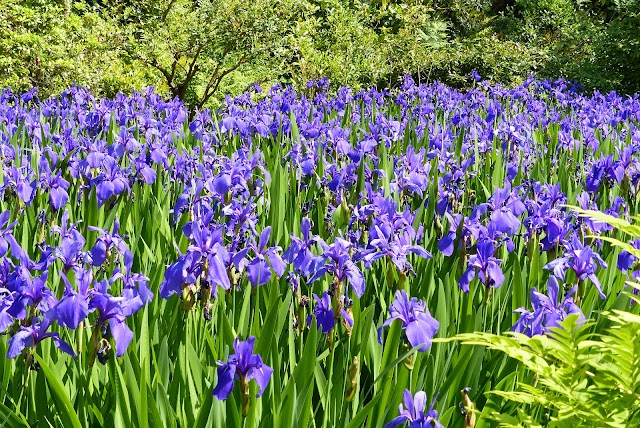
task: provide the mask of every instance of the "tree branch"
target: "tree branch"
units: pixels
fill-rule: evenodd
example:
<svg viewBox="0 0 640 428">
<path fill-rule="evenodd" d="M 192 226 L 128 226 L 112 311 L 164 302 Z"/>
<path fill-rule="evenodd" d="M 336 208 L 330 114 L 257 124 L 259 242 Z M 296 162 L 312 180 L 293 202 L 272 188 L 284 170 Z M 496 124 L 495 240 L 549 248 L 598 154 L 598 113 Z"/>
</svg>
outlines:
<svg viewBox="0 0 640 428">
<path fill-rule="evenodd" d="M 220 84 L 225 77 L 237 69 L 248 60 L 247 56 L 243 54 L 243 57 L 232 67 L 222 72 L 219 76 L 217 75 L 220 68 L 220 62 L 216 67 L 216 69 L 213 74 L 198 105 L 198 108 L 201 109 L 206 102 L 210 99 L 212 95 L 216 93 Z M 215 81 L 215 85 L 213 84 Z"/>
<path fill-rule="evenodd" d="M 173 83 L 173 73 L 170 73 L 167 69 L 163 67 L 155 60 L 149 60 L 143 57 L 138 54 L 135 54 L 135 58 L 148 65 L 158 70 L 165 78 L 167 82 L 168 87 L 172 92 L 175 97 L 176 93 L 176 89 Z M 175 66 L 175 61 L 174 64 Z"/>
<path fill-rule="evenodd" d="M 196 64 L 196 63 L 201 52 L 203 48 L 203 45 L 199 45 L 194 55 L 193 61 L 191 63 L 189 67 L 189 69 L 187 73 L 187 80 L 190 81 L 193 77 L 198 70 L 199 72 L 199 68 Z"/>
<path fill-rule="evenodd" d="M 162 14 L 162 20 L 163 22 L 167 20 L 166 19 L 175 2 L 175 0 L 171 0 L 169 4 Z"/>
<path fill-rule="evenodd" d="M 212 74 L 208 82 L 204 92 L 203 97 L 205 97 L 210 89 L 214 83 L 216 77 L 221 66 L 222 62 L 230 50 L 230 48 L 226 47 L 224 52 L 223 53 L 222 58 L 218 64 L 217 64 L 215 69 Z M 201 108 L 204 103 L 203 101 L 202 101 L 197 104 L 198 108 Z"/>
</svg>

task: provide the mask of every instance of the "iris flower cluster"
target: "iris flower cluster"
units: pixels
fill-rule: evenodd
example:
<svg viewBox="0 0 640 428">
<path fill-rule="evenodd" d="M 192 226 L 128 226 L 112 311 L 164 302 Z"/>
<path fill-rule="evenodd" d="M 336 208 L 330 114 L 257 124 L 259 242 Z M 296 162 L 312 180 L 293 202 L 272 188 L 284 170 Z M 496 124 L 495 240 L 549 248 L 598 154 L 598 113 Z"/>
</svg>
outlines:
<svg viewBox="0 0 640 428">
<path fill-rule="evenodd" d="M 31 361 L 31 354 L 41 341 L 50 338 L 60 350 L 74 357 L 75 353 L 70 345 L 63 340 L 58 332 L 50 331 L 54 322 L 64 328 L 75 330 L 85 323 L 94 330 L 89 352 L 89 360 L 92 365 L 96 357 L 105 363 L 111 349 L 110 340 L 114 339 L 117 358 L 124 354 L 134 335 L 126 323 L 126 319 L 152 300 L 153 295 L 148 286 L 148 278 L 132 271 L 133 257 L 124 240 L 118 233 L 119 226 L 117 219 L 111 232 L 95 228 L 90 229 L 101 234 L 91 248 L 87 248 L 86 241 L 74 223 L 70 223 L 68 211 L 64 211 L 60 226 L 52 226 L 51 233 L 58 239 L 58 246 L 42 245 L 38 262 L 33 261 L 15 239 L 11 231 L 16 222 L 6 225 L 11 213 L 5 212 L 0 215 L 0 222 L 5 224 L 2 238 L 4 254 L 0 264 L 2 268 L 2 302 L 0 308 L 0 331 L 10 334 L 7 357 L 12 358 L 24 353 L 26 358 Z M 59 298 L 51 288 L 50 267 L 56 268 L 65 290 Z"/>
<path fill-rule="evenodd" d="M 43 340 L 50 339 L 64 352 L 75 354 L 56 329 L 93 327 L 90 353 L 103 359 L 112 338 L 118 355 L 123 355 L 133 335 L 125 320 L 154 298 L 145 275 L 133 271 L 134 259 L 116 221 L 110 231 L 87 227 L 97 238 L 90 246 L 77 225 L 70 222 L 67 207 L 91 203 L 108 210 L 125 201 L 143 196 L 152 185 L 156 194 L 171 189 L 169 215 L 178 232 L 179 249 L 175 259 L 168 261 L 158 292 L 163 299 L 180 298 L 186 311 L 200 304 L 205 318 L 209 318 L 210 300 L 246 287 L 266 287 L 285 277 L 295 291 L 297 322 L 310 324 L 313 316 L 322 333 L 332 335 L 341 323 L 348 334 L 354 322 L 351 306 L 370 291 L 372 271 L 380 273 L 388 290 L 398 290 L 382 328 L 400 319 L 408 344 L 426 351 L 439 326 L 422 301 L 403 292 L 409 277 L 435 257 L 460 257 L 461 267 L 456 280 L 461 292 L 469 292 L 475 280 L 489 290 L 506 283 L 505 259 L 513 257 L 517 242 L 529 257 L 546 255 L 551 276 L 546 296 L 532 289 L 532 311 L 523 309 L 514 330 L 540 335 L 568 314 L 579 312 L 577 305 L 587 283 L 593 284 L 602 298 L 611 290 L 598 281 L 598 271 L 606 266 L 596 244 L 589 243 L 584 236 L 607 233 L 608 226 L 573 215 L 564 205 L 574 203 L 621 217 L 629 216 L 627 203 L 637 197 L 640 184 L 640 131 L 629 118 L 640 118 L 640 101 L 615 94 L 584 96 L 565 81 L 539 81 L 532 78 L 512 89 L 480 83 L 465 93 L 437 84 L 417 84 L 407 75 L 398 91 L 340 89 L 330 96 L 327 79 L 310 82 L 310 98 L 280 84 L 264 90 L 258 100 L 250 93 L 226 98 L 217 112 L 205 110 L 190 114 L 179 100 L 165 101 L 150 89 L 110 100 L 95 98 L 87 89 L 72 87 L 56 98 L 40 101 L 35 90 L 19 96 L 8 90 L 0 94 L 0 159 L 3 168 L 0 195 L 13 209 L 0 215 L 0 331 L 10 333 L 9 356 L 28 354 Z M 274 211 L 271 178 L 263 150 L 273 155 L 275 147 L 262 147 L 263 138 L 285 141 L 279 165 L 292 186 L 311 197 L 300 206 L 300 234 L 286 236 L 279 224 L 265 225 L 261 217 Z M 228 397 L 234 379 L 245 385 L 255 378 L 262 392 L 271 375 L 249 340 L 236 342 L 235 352 L 219 374 L 218 398 Z M 26 208 L 38 206 L 38 231 L 30 248 L 21 248 L 13 233 Z M 395 423 L 437 423 L 423 396 L 415 395 Z M 539 130 L 557 130 L 556 151 L 586 150 L 585 162 L 561 164 L 549 150 L 549 136 Z M 573 188 L 531 180 L 542 159 L 549 159 L 548 174 L 569 174 Z M 635 256 L 622 252 L 617 264 L 621 270 L 637 273 Z M 604 138 L 615 143 L 615 153 L 605 154 L 597 148 Z M 496 176 L 492 187 L 479 190 L 487 172 Z M 53 275 L 60 275 L 61 290 L 52 290 Z M 571 282 L 568 293 L 561 292 L 557 280 Z M 13 144 L 24 136 L 30 147 Z M 578 187 L 585 190 L 576 196 L 570 194 Z M 55 217 L 60 224 L 46 226 Z"/>
<path fill-rule="evenodd" d="M 533 312 L 523 308 L 519 308 L 514 312 L 520 314 L 520 318 L 512 328 L 512 331 L 525 334 L 529 336 L 544 334 L 554 327 L 560 327 L 559 323 L 572 314 L 578 314 L 578 321 L 583 322 L 585 318 L 581 310 L 574 302 L 572 297 L 577 290 L 577 286 L 573 287 L 562 296 L 558 281 L 555 276 L 551 276 L 548 281 L 547 288 L 548 294 L 545 295 L 537 291 L 535 287 L 531 290 L 530 298 L 533 306 Z"/>
</svg>

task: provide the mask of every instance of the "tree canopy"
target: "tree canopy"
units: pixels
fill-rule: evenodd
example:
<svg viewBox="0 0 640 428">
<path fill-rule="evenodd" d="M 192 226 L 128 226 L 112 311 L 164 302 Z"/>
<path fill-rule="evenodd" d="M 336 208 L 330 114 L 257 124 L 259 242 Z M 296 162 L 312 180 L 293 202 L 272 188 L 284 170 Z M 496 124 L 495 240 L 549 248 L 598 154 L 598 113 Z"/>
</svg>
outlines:
<svg viewBox="0 0 640 428">
<path fill-rule="evenodd" d="M 640 31 L 640 3 L 636 0 L 599 0 L 587 3 L 581 0 L 456 0 L 452 1 L 358 0 L 143 0 L 138 2 L 73 0 L 4 0 L 0 6 L 0 85 L 19 91 L 37 86 L 43 96 L 56 93 L 73 83 L 89 87 L 101 96 L 153 85 L 162 93 L 184 100 L 191 109 L 215 104 L 223 94 L 243 91 L 254 81 L 266 84 L 277 82 L 292 83 L 302 88 L 306 81 L 326 76 L 337 86 L 393 86 L 407 72 L 419 81 L 438 80 L 460 88 L 470 84 L 470 73 L 476 69 L 485 78 L 508 85 L 518 83 L 534 72 L 538 77 L 563 77 L 577 80 L 588 89 L 617 90 L 627 93 L 640 91 Z"/>
</svg>

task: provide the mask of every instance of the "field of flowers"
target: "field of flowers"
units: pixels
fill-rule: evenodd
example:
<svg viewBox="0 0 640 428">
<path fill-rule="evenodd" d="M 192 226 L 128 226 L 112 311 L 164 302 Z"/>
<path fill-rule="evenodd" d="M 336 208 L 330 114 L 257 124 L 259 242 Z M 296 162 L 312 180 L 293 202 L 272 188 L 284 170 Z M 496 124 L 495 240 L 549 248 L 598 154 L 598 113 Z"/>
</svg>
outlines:
<svg viewBox="0 0 640 428">
<path fill-rule="evenodd" d="M 512 391 L 532 377 L 525 367 L 498 350 L 464 344 L 450 338 L 470 332 L 544 334 L 573 313 L 579 322 L 599 318 L 602 310 L 622 309 L 637 313 L 624 282 L 639 275 L 635 256 L 590 236 L 625 238 L 608 224 L 576 215 L 571 205 L 627 219 L 638 214 L 640 167 L 640 99 L 608 94 L 582 95 L 569 83 L 529 80 L 513 90 L 479 81 L 474 89 L 463 93 L 439 84 L 418 85 L 407 77 L 397 92 L 339 90 L 329 97 L 326 79 L 309 83 L 306 96 L 279 86 L 228 98 L 220 110 L 189 113 L 180 102 L 163 100 L 151 90 L 107 100 L 75 87 L 52 99 L 40 100 L 35 91 L 19 95 L 6 91 L 0 96 L 0 152 L 2 172 L 0 223 L 0 426 L 130 427 L 319 426 L 491 426 L 492 413 L 518 414 L 518 406 L 486 392 L 493 390 Z M 525 412 L 541 412 L 533 402 Z M 602 322 L 589 327 L 598 333 Z"/>
</svg>

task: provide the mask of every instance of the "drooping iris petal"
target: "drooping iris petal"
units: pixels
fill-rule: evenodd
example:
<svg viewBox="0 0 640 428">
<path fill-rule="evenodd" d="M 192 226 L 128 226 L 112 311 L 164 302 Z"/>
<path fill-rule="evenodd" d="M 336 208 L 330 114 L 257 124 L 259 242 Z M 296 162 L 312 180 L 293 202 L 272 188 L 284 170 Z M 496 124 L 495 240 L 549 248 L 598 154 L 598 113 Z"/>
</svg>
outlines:
<svg viewBox="0 0 640 428">
<path fill-rule="evenodd" d="M 77 356 L 70 345 L 66 342 L 60 338 L 58 333 L 48 333 L 52 336 L 50 336 L 54 343 L 57 348 L 74 358 L 77 358 Z"/>
<path fill-rule="evenodd" d="M 122 322 L 116 318 L 110 318 L 109 321 L 109 326 L 111 334 L 114 339 L 116 343 L 116 356 L 121 357 L 125 353 L 128 346 L 133 338 L 133 333 L 123 320 Z"/>
<path fill-rule="evenodd" d="M 229 190 L 231 186 L 231 176 L 228 174 L 222 174 L 213 180 L 213 187 L 216 192 L 221 195 L 225 195 Z"/>
<path fill-rule="evenodd" d="M 431 345 L 431 340 L 434 332 L 426 322 L 421 322 L 417 320 L 409 322 L 405 330 L 408 340 L 412 347 L 420 346 L 420 351 L 426 351 Z"/>
<path fill-rule="evenodd" d="M 247 276 L 250 282 L 254 286 L 260 286 L 265 284 L 269 282 L 271 278 L 271 270 L 269 266 L 265 260 L 258 259 L 254 259 L 247 267 Z"/>
<path fill-rule="evenodd" d="M 221 259 L 217 253 L 215 256 L 209 258 L 208 276 L 209 280 L 215 284 L 220 285 L 223 289 L 228 290 L 231 286 L 227 270 L 224 263 Z"/>
<path fill-rule="evenodd" d="M 511 235 L 515 234 L 520 226 L 520 220 L 509 210 L 505 208 L 494 212 L 491 216 L 491 221 L 492 223 L 498 231 Z"/>
<path fill-rule="evenodd" d="M 446 256 L 451 256 L 454 251 L 454 241 L 456 236 L 454 232 L 450 232 L 441 239 L 439 240 L 437 245 L 439 250 Z"/>
<path fill-rule="evenodd" d="M 383 324 L 378 331 L 378 337 L 381 342 L 381 330 L 395 320 L 400 320 L 408 340 L 412 347 L 419 347 L 420 353 L 428 350 L 431 345 L 432 339 L 439 329 L 439 324 L 437 320 L 431 316 L 424 302 L 414 298 L 409 299 L 405 290 L 395 292 L 395 299 L 390 308 L 390 317 Z"/>
<path fill-rule="evenodd" d="M 476 275 L 475 270 L 473 267 L 469 267 L 463 274 L 459 280 L 459 283 L 458 281 L 460 287 L 463 292 L 468 293 L 469 291 L 469 285 Z"/>
<path fill-rule="evenodd" d="M 500 287 L 504 281 L 505 278 L 501 268 L 497 263 L 493 262 L 489 262 L 487 268 L 487 273 L 488 277 L 492 280 L 492 287 Z"/>
<path fill-rule="evenodd" d="M 268 251 L 266 254 L 267 257 L 275 274 L 279 277 L 283 275 L 286 269 L 286 264 L 280 255 L 273 251 Z"/>
<path fill-rule="evenodd" d="M 317 327 L 322 329 L 323 334 L 328 334 L 333 328 L 335 324 L 335 319 L 334 312 L 331 306 L 331 299 L 328 293 L 325 291 L 320 299 L 316 294 L 312 294 L 316 302 L 313 313 L 316 319 Z M 306 323 L 310 323 L 311 316 L 309 316 Z"/>
<path fill-rule="evenodd" d="M 101 182 L 96 186 L 96 192 L 98 199 L 99 205 L 101 205 L 112 196 L 113 196 L 115 192 L 115 188 L 114 184 L 110 181 L 105 180 Z"/>
<path fill-rule="evenodd" d="M 6 254 L 9 248 L 9 244 L 8 242 L 4 237 L 0 236 L 0 257 L 4 257 Z"/>
<path fill-rule="evenodd" d="M 256 395 L 256 397 L 260 397 L 264 392 L 269 381 L 273 373 L 273 369 L 271 367 L 264 365 L 260 360 L 261 364 L 259 367 L 254 368 L 252 372 L 253 378 L 259 386 L 259 390 Z"/>
<path fill-rule="evenodd" d="M 64 296 L 53 308 L 54 318 L 58 323 L 68 328 L 76 329 L 81 322 L 85 319 L 89 312 L 88 302 L 86 297 L 71 291 Z"/>
<path fill-rule="evenodd" d="M 234 378 L 236 371 L 236 366 L 233 364 L 224 364 L 218 368 L 217 372 L 218 376 L 218 382 L 213 390 L 213 395 L 219 400 L 226 400 L 233 391 L 234 383 Z"/>
<path fill-rule="evenodd" d="M 59 187 L 55 187 L 50 189 L 49 193 L 51 206 L 56 210 L 58 210 L 67 204 L 69 197 L 67 192 L 63 188 Z"/>
<path fill-rule="evenodd" d="M 26 330 L 20 330 L 11 337 L 8 342 L 8 350 L 6 354 L 7 358 L 13 358 L 19 355 L 26 348 L 32 346 L 33 340 L 31 331 Z"/>
<path fill-rule="evenodd" d="M 93 247 L 91 248 L 90 252 L 93 266 L 102 266 L 106 260 L 107 256 L 107 248 L 106 243 L 102 240 L 97 240 Z"/>
<path fill-rule="evenodd" d="M 633 266 L 637 259 L 634 255 L 626 251 L 622 251 L 618 257 L 617 266 L 619 270 L 624 271 L 630 270 Z"/>
<path fill-rule="evenodd" d="M 240 341 L 237 337 L 234 341 L 234 346 L 235 354 L 230 355 L 228 363 L 223 363 L 218 361 L 219 366 L 218 371 L 218 382 L 213 391 L 213 395 L 220 400 L 226 400 L 233 390 L 234 381 L 239 380 L 242 384 L 254 379 L 259 387 L 258 398 L 262 395 L 271 377 L 273 370 L 268 366 L 264 364 L 260 355 L 253 353 L 255 337 L 251 336 L 245 341 Z"/>
</svg>

